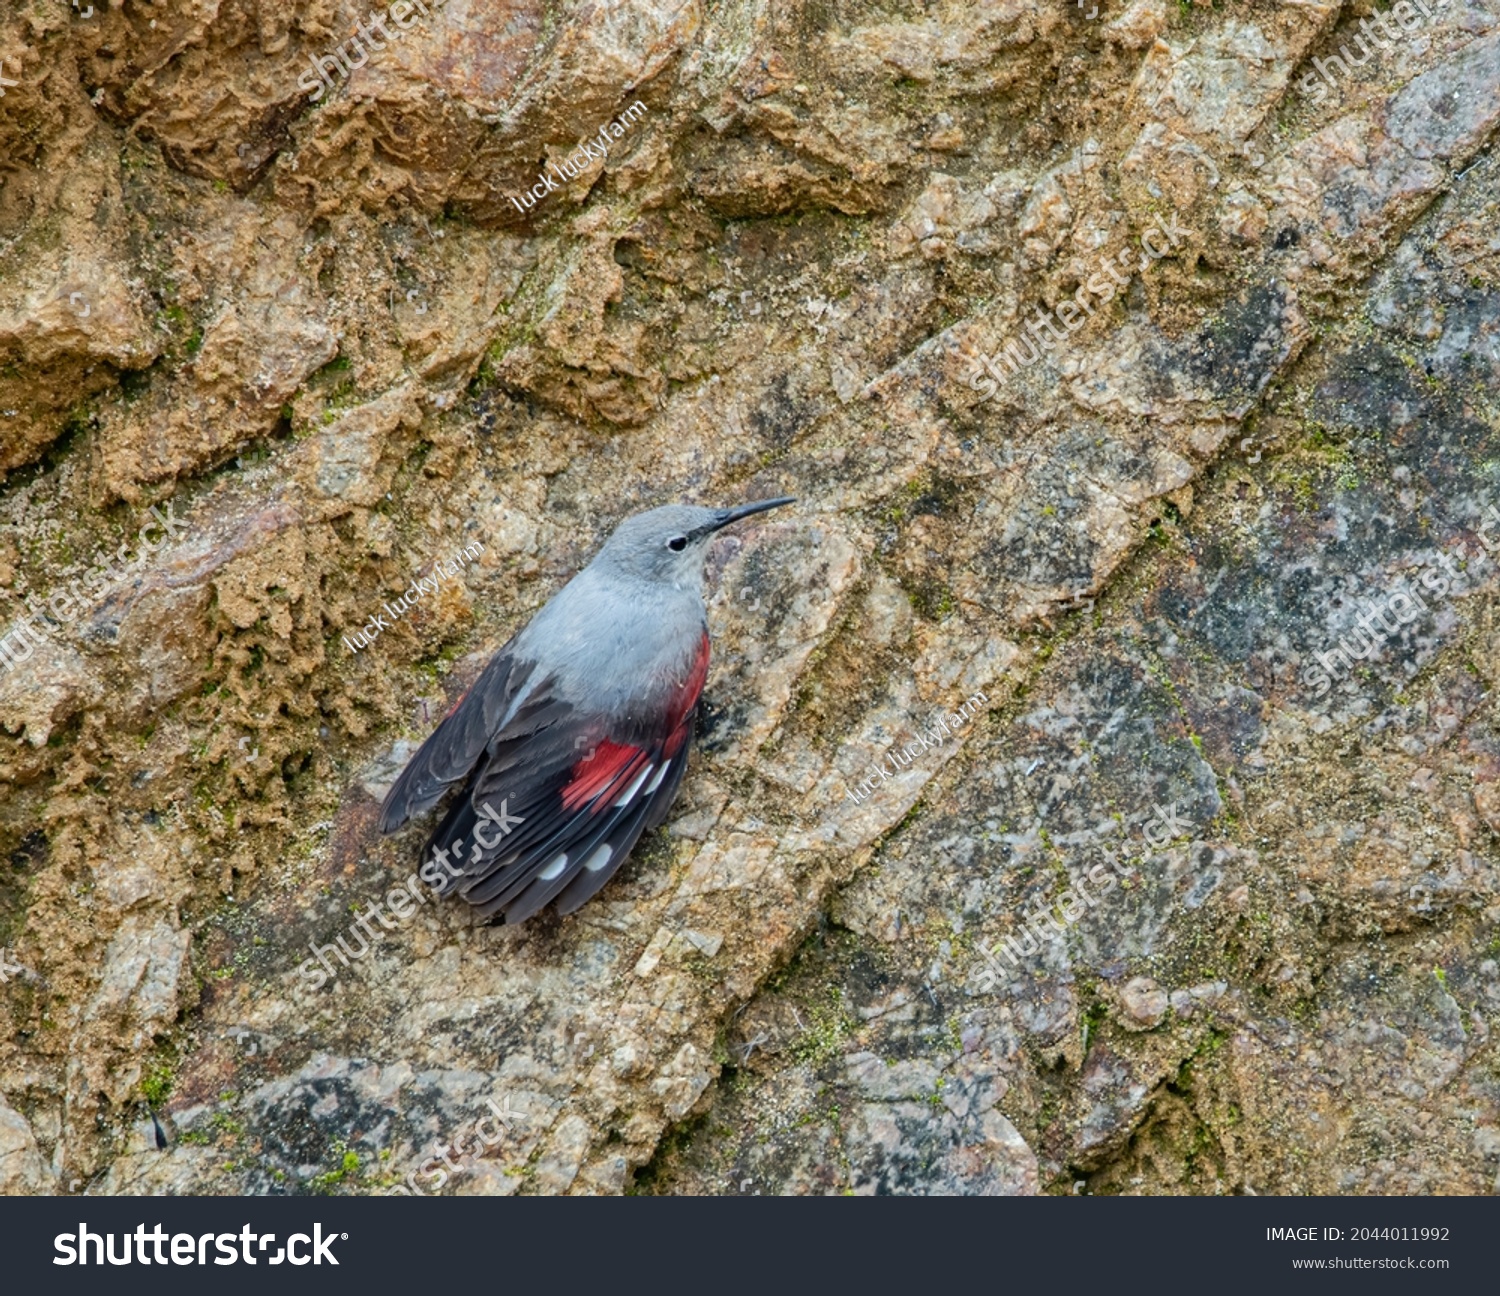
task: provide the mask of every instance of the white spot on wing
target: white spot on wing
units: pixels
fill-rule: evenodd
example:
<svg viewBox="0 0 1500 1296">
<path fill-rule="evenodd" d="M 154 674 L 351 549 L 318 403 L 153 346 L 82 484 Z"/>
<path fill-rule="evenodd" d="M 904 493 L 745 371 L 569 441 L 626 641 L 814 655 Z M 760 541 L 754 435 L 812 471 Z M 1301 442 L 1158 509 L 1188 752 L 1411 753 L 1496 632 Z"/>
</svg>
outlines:
<svg viewBox="0 0 1500 1296">
<path fill-rule="evenodd" d="M 654 793 L 663 780 L 669 769 L 671 762 L 667 761 L 660 768 L 650 784 L 646 789 L 647 796 Z"/>
<path fill-rule="evenodd" d="M 539 879 L 551 881 L 561 875 L 568 863 L 568 854 L 560 853 L 539 873 Z"/>
<path fill-rule="evenodd" d="M 648 763 L 641 771 L 622 795 L 614 803 L 615 807 L 622 807 L 628 804 L 639 789 L 641 785 L 650 774 L 653 767 Z"/>
<path fill-rule="evenodd" d="M 597 872 L 608 864 L 613 852 L 613 847 L 607 843 L 597 848 L 584 862 L 584 868 L 591 872 Z"/>
</svg>

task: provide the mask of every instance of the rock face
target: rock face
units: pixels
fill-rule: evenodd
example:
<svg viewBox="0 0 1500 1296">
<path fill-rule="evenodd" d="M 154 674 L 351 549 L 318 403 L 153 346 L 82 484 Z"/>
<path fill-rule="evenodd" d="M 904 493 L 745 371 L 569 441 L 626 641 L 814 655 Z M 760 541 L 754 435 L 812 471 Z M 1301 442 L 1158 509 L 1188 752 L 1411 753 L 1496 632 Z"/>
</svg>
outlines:
<svg viewBox="0 0 1500 1296">
<path fill-rule="evenodd" d="M 1500 471 L 1500 3 L 1230 5 L 941 3 L 413 0 L 378 33 L 344 0 L 141 7 L 40 0 L 0 19 L 0 848 L 0 1192 L 1482 1193 L 1500 1172 Z M 675 499 L 723 503 L 782 493 L 801 502 L 720 540 L 709 563 L 715 652 L 693 765 L 672 818 L 580 914 L 494 930 L 442 902 L 371 911 L 416 865 L 422 830 L 378 838 L 376 798 L 483 663 L 632 510 Z M 349 638 L 418 579 L 433 589 L 362 650 Z"/>
</svg>

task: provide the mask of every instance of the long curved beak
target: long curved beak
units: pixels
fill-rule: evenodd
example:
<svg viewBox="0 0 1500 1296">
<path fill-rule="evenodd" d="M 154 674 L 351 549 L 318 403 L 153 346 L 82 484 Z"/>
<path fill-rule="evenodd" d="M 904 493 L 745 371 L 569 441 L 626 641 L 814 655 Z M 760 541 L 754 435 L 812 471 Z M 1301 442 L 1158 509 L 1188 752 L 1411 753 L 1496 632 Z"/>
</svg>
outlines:
<svg viewBox="0 0 1500 1296">
<path fill-rule="evenodd" d="M 757 513 L 789 504 L 795 502 L 795 497 L 781 497 L 773 499 L 749 503 L 721 510 L 713 528 L 715 530 Z"/>
</svg>

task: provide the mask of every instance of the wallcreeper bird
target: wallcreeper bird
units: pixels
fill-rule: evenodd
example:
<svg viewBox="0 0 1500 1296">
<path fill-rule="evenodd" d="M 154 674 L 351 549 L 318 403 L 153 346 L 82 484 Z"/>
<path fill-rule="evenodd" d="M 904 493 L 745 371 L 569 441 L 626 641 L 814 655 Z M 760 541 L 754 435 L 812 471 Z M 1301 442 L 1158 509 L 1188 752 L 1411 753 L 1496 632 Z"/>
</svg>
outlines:
<svg viewBox="0 0 1500 1296">
<path fill-rule="evenodd" d="M 594 559 L 503 647 L 406 766 L 384 799 L 379 826 L 387 834 L 436 805 L 455 785 L 463 787 L 427 843 L 445 869 L 421 872 L 442 894 L 456 889 L 483 916 L 518 924 L 555 899 L 560 913 L 571 913 L 595 894 L 624 862 L 641 834 L 663 822 L 686 768 L 696 711 L 708 671 L 710 644 L 701 587 L 708 540 L 721 528 L 750 515 L 793 502 L 779 497 L 722 510 L 674 504 L 637 514 L 622 522 Z M 502 825 L 502 834 L 484 836 L 485 820 Z"/>
</svg>

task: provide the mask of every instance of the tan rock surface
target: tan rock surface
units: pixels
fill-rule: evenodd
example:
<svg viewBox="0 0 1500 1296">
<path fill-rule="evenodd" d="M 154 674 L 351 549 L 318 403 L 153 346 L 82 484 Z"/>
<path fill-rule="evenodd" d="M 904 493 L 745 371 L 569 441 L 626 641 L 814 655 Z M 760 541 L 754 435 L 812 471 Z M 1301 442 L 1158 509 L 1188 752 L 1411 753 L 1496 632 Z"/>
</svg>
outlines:
<svg viewBox="0 0 1500 1296">
<path fill-rule="evenodd" d="M 312 102 L 296 81 L 370 10 L 343 0 L 153 7 L 35 3 L 0 24 L 0 281 L 0 626 L 36 607 L 44 641 L 0 675 L 0 943 L 26 972 L 0 982 L 0 1192 L 389 1191 L 502 1097 L 514 1118 L 442 1192 L 1486 1192 L 1497 1182 L 1495 1018 L 1500 1011 L 1500 726 L 1496 723 L 1500 377 L 1500 4 L 1456 0 L 1327 87 L 1312 71 L 1356 36 L 1363 7 L 1237 1 L 1219 8 L 1105 0 L 1099 20 L 1042 0 L 885 6 L 677 0 L 447 0 Z M 476 927 L 455 906 L 423 904 L 329 982 L 298 968 L 415 867 L 419 832 L 379 839 L 373 799 L 487 658 L 636 508 L 786 493 L 800 503 L 721 540 L 709 566 L 714 657 L 695 760 L 673 817 L 584 911 L 511 930 Z M 388 600 L 474 542 L 482 554 L 361 653 L 343 642 Z M 1316 669 L 1406 577 L 1425 604 L 1319 688 Z M 588 167 L 523 211 L 510 201 L 637 101 L 645 108 Z M 983 398 L 970 380 L 1039 313 L 1064 335 Z M 169 501 L 181 524 L 155 552 L 108 564 Z M 1064 915 L 1020 958 L 995 952 L 1048 905 Z M 1113 884 L 1090 904 L 1073 887 L 1102 868 Z M 1109 300 L 1086 286 L 1110 264 L 1121 273 Z"/>
</svg>

